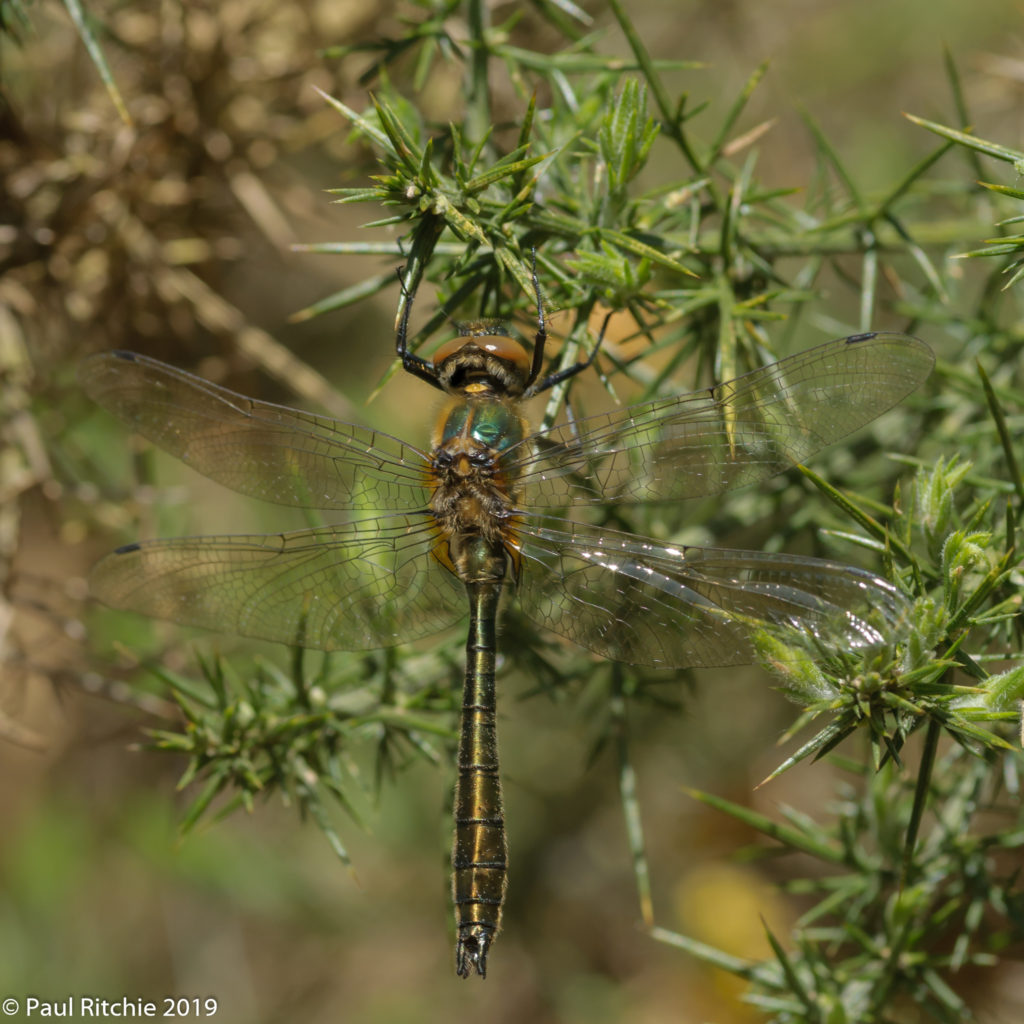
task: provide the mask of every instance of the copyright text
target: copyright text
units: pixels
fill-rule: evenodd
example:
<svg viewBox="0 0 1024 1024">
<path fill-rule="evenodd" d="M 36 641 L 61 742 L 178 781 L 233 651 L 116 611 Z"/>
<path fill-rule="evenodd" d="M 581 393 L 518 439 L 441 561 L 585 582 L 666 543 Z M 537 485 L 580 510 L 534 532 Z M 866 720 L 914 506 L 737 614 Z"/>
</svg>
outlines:
<svg viewBox="0 0 1024 1024">
<path fill-rule="evenodd" d="M 110 999 L 88 996 L 68 996 L 59 1000 L 49 1000 L 30 995 L 21 1000 L 10 997 L 4 999 L 0 1005 L 3 1014 L 8 1017 L 23 1011 L 26 1017 L 76 1019 L 89 1018 L 104 1019 L 213 1017 L 217 1012 L 218 1001 L 211 997 L 201 998 L 167 997 L 157 1000 L 123 997 L 119 999 Z"/>
</svg>

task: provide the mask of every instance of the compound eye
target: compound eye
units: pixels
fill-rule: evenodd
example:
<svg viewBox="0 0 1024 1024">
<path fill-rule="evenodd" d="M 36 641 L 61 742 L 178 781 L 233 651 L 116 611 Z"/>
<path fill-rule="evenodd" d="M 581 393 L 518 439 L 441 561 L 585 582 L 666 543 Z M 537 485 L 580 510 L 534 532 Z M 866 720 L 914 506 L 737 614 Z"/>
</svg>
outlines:
<svg viewBox="0 0 1024 1024">
<path fill-rule="evenodd" d="M 495 336 L 479 337 L 475 339 L 477 346 L 497 358 L 515 367 L 524 373 L 529 373 L 533 357 L 519 340 L 506 336 Z"/>
<path fill-rule="evenodd" d="M 447 342 L 438 348 L 432 357 L 433 365 L 438 368 L 449 358 L 458 352 L 469 343 L 465 337 L 457 337 Z"/>
<path fill-rule="evenodd" d="M 522 374 L 528 374 L 531 368 L 532 358 L 521 342 L 508 336 L 491 334 L 472 334 L 458 337 L 447 342 L 437 349 L 432 358 L 434 367 L 440 367 L 445 361 L 465 348 L 473 347 L 515 367 Z"/>
</svg>

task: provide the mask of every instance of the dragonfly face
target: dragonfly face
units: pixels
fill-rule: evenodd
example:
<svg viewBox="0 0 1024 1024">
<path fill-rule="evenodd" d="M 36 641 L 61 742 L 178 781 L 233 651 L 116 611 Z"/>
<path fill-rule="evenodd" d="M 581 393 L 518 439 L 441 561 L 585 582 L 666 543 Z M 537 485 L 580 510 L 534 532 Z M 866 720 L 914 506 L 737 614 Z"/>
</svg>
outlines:
<svg viewBox="0 0 1024 1024">
<path fill-rule="evenodd" d="M 437 384 L 447 392 L 454 395 L 482 397 L 487 396 L 521 397 L 531 380 L 532 358 L 518 341 L 504 334 L 501 326 L 496 324 L 471 325 L 460 327 L 460 335 L 437 350 L 432 360 Z"/>
<path fill-rule="evenodd" d="M 90 578 L 93 593 L 108 604 L 188 624 L 325 650 L 381 648 L 434 634 L 470 611 L 455 801 L 454 890 L 457 924 L 456 966 L 459 975 L 484 974 L 505 896 L 507 859 L 495 730 L 496 616 L 501 590 L 509 587 L 532 620 L 606 658 L 655 667 L 722 666 L 753 661 L 752 631 L 787 626 L 856 650 L 878 644 L 904 607 L 896 588 L 871 573 L 826 560 L 779 554 L 676 546 L 590 525 L 586 511 L 615 504 L 706 496 L 765 479 L 869 422 L 910 393 L 929 374 L 934 358 L 922 341 L 900 334 L 868 334 L 834 341 L 702 392 L 653 401 L 531 434 L 519 410 L 521 400 L 585 369 L 593 359 L 547 377 L 541 374 L 546 336 L 538 289 L 538 328 L 533 355 L 505 336 L 477 332 L 440 350 L 432 364 L 407 351 L 409 300 L 396 344 L 405 369 L 450 395 L 427 451 L 370 429 L 247 398 L 145 357 L 117 352 L 95 355 L 81 364 L 80 379 L 87 392 L 145 436 L 204 474 L 244 494 L 283 504 L 355 513 L 339 525 L 276 535 L 183 538 L 128 545 L 101 561 Z"/>
</svg>

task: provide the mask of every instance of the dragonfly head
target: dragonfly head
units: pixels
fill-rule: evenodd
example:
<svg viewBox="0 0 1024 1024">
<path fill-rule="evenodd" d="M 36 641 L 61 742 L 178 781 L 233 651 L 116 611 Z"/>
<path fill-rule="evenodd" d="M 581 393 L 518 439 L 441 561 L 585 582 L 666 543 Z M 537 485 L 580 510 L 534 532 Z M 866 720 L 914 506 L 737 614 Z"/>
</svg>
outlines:
<svg viewBox="0 0 1024 1024">
<path fill-rule="evenodd" d="M 440 384 L 449 394 L 490 396 L 494 395 L 515 397 L 523 393 L 529 381 L 532 367 L 532 356 L 523 342 L 508 335 L 504 324 L 496 321 L 476 321 L 459 325 L 459 336 L 440 347 L 432 357 Z"/>
</svg>

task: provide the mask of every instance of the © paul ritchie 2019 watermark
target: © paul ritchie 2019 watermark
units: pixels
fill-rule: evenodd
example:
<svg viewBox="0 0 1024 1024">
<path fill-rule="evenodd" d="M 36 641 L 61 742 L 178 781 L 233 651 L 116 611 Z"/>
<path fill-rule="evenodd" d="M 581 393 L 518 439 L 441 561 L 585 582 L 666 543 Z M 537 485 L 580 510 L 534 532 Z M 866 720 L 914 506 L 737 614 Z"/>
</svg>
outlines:
<svg viewBox="0 0 1024 1024">
<path fill-rule="evenodd" d="M 92 1018 L 100 1019 L 111 1018 L 115 1019 L 212 1017 L 218 1012 L 218 1001 L 212 997 L 162 997 L 156 1000 L 124 997 L 113 999 L 90 996 L 67 996 L 56 1000 L 44 999 L 31 995 L 22 998 L 6 997 L 0 1005 L 3 1015 L 10 1016 L 23 1012 L 26 1017 L 75 1019 Z"/>
</svg>

